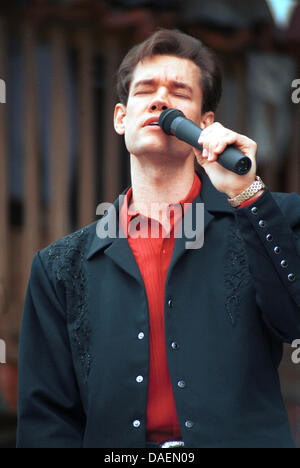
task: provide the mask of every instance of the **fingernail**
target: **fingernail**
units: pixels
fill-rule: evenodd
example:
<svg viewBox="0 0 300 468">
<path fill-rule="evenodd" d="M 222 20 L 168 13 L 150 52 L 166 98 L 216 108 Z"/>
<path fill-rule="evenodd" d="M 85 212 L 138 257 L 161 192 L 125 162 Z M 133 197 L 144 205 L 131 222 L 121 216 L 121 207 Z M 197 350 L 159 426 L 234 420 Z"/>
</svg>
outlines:
<svg viewBox="0 0 300 468">
<path fill-rule="evenodd" d="M 208 159 L 210 162 L 213 158 L 213 154 L 211 153 L 209 153 L 208 158 Z"/>
<path fill-rule="evenodd" d="M 208 152 L 207 149 L 204 149 L 202 153 L 203 158 L 204 157 L 207 157 L 208 156 Z"/>
</svg>

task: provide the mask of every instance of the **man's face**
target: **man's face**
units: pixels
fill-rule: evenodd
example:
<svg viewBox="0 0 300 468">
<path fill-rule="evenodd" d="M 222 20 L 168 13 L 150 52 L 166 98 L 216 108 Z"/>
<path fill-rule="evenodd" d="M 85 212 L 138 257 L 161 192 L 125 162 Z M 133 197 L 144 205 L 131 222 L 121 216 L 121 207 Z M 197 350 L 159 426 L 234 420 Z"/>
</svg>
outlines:
<svg viewBox="0 0 300 468">
<path fill-rule="evenodd" d="M 117 133 L 125 135 L 125 142 L 129 153 L 136 156 L 167 157 L 187 157 L 194 154 L 190 146 L 174 137 L 166 135 L 156 123 L 162 111 L 167 108 L 175 108 L 181 110 L 185 116 L 200 125 L 203 119 L 201 115 L 202 101 L 202 91 L 200 85 L 200 70 L 193 62 L 187 59 L 164 55 L 158 55 L 146 59 L 138 64 L 134 72 L 130 87 L 127 105 L 117 104 L 115 112 L 115 126 Z"/>
</svg>

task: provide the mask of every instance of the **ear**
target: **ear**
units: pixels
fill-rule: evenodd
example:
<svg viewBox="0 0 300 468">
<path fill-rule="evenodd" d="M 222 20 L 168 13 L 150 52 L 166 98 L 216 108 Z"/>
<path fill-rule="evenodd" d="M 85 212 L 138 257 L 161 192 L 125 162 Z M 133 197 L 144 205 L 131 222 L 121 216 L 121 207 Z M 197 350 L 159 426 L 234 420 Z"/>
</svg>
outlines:
<svg viewBox="0 0 300 468">
<path fill-rule="evenodd" d="M 124 135 L 125 131 L 125 123 L 126 111 L 126 107 L 123 103 L 119 103 L 115 106 L 114 115 L 114 127 L 116 132 L 120 135 Z"/>
<path fill-rule="evenodd" d="M 210 111 L 205 113 L 201 116 L 200 125 L 201 129 L 203 130 L 207 127 L 213 124 L 215 119 L 215 115 L 214 112 Z"/>
</svg>

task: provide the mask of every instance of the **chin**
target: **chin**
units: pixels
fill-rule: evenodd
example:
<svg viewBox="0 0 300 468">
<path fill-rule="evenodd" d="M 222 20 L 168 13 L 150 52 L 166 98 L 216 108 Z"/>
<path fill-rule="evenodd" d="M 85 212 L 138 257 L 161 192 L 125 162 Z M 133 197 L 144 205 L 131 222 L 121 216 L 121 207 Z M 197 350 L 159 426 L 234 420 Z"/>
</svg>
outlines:
<svg viewBox="0 0 300 468">
<path fill-rule="evenodd" d="M 177 140 L 166 142 L 156 141 L 152 138 L 149 142 L 143 141 L 143 143 L 139 145 L 135 145 L 131 148 L 127 148 L 130 154 L 132 154 L 137 157 L 148 156 L 175 159 L 186 159 L 191 153 L 191 147 L 188 145 Z"/>
</svg>

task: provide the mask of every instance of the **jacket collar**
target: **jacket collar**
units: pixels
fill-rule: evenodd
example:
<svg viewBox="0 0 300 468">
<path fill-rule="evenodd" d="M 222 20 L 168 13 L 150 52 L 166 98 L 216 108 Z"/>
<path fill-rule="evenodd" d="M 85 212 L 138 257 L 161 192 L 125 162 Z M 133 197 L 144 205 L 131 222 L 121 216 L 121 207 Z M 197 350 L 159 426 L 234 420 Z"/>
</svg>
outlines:
<svg viewBox="0 0 300 468">
<path fill-rule="evenodd" d="M 88 251 L 87 260 L 91 259 L 97 252 L 107 247 L 113 243 L 117 239 L 121 239 L 118 235 L 115 237 L 99 237 L 98 233 L 105 230 L 105 226 L 114 225 L 115 222 L 116 229 L 116 233 L 118 233 L 119 225 L 119 218 L 118 220 L 120 209 L 120 196 L 115 201 L 109 208 L 106 214 L 96 223 L 93 224 L 96 226 L 95 231 L 92 242 Z M 125 195 L 129 188 L 128 186 L 122 195 Z"/>
<path fill-rule="evenodd" d="M 119 222 L 120 200 L 120 196 L 109 208 L 105 216 L 102 217 L 94 226 L 96 225 L 95 233 L 87 254 L 87 260 L 89 260 L 98 252 L 108 247 L 113 243 L 117 241 L 118 245 L 126 244 L 129 245 L 126 239 L 119 235 Z M 206 174 L 197 172 L 202 184 L 201 189 L 201 193 L 195 199 L 193 203 L 193 209 L 196 203 L 204 203 L 205 222 L 204 227 L 205 229 L 213 218 L 213 213 L 220 212 L 231 214 L 234 215 L 234 209 L 229 204 L 225 195 L 217 191 Z M 97 233 L 105 231 L 105 226 L 113 225 L 115 223 L 116 229 L 116 237 L 100 237 Z M 121 195 L 125 195 L 129 188 L 128 186 Z"/>
</svg>

